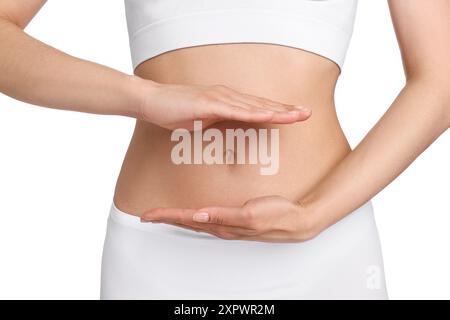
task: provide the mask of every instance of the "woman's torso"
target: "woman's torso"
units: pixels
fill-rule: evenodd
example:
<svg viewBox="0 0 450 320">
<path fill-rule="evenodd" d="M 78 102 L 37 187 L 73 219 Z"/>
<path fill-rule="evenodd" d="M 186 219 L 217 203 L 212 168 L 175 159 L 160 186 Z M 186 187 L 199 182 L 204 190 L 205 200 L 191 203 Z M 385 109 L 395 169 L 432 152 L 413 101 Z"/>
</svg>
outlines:
<svg viewBox="0 0 450 320">
<path fill-rule="evenodd" d="M 339 124 L 334 105 L 334 89 L 339 73 L 339 67 L 329 59 L 307 51 L 280 45 L 240 43 L 199 46 L 179 49 L 162 54 L 139 65 L 135 73 L 141 77 L 164 83 L 213 85 L 222 84 L 245 93 L 261 96 L 284 103 L 304 105 L 312 109 L 312 116 L 306 121 L 288 125 L 246 124 L 241 122 L 227 121 L 214 124 L 211 128 L 217 128 L 225 134 L 225 129 L 268 129 L 279 128 L 279 169 L 276 175 L 262 175 L 259 164 L 187 164 L 175 165 L 171 159 L 171 150 L 178 143 L 171 141 L 171 132 L 149 123 L 138 120 L 117 183 L 114 198 L 115 205 L 123 211 L 138 215 L 152 207 L 167 207 L 196 208 L 212 205 L 240 205 L 248 199 L 265 195 L 280 195 L 292 200 L 297 200 L 306 193 L 351 150 Z"/>
</svg>

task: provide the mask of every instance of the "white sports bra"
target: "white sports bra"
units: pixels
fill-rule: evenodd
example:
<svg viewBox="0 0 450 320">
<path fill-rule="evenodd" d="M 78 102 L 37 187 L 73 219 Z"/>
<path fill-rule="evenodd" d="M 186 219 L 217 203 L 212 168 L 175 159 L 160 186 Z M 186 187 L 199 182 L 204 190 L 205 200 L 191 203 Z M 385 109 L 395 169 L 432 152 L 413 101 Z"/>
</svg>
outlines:
<svg viewBox="0 0 450 320">
<path fill-rule="evenodd" d="M 146 60 L 168 51 L 188 47 L 209 44 L 232 43 L 268 43 L 288 46 L 316 53 L 333 61 L 341 68 L 343 64 L 352 33 L 357 4 L 357 0 L 125 0 L 125 4 L 133 68 Z"/>
</svg>

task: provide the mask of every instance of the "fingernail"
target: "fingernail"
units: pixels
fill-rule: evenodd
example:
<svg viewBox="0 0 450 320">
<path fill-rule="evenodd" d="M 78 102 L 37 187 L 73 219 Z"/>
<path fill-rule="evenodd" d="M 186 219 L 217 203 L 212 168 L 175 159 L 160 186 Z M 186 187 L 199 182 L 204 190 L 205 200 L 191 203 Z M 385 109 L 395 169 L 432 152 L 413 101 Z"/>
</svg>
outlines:
<svg viewBox="0 0 450 320">
<path fill-rule="evenodd" d="M 198 212 L 193 215 L 193 220 L 199 222 L 208 222 L 209 220 L 209 214 L 205 212 Z"/>
<path fill-rule="evenodd" d="M 141 217 L 140 222 L 143 223 L 161 223 L 161 222 L 157 220 L 153 220 L 152 218 L 145 218 Z"/>
<path fill-rule="evenodd" d="M 141 222 L 151 222 L 152 220 L 152 216 L 151 216 L 147 214 L 148 215 L 142 215 L 140 218 Z"/>
<path fill-rule="evenodd" d="M 300 111 L 305 112 L 309 112 L 310 110 L 309 108 L 302 106 L 296 106 L 294 107 Z"/>
</svg>

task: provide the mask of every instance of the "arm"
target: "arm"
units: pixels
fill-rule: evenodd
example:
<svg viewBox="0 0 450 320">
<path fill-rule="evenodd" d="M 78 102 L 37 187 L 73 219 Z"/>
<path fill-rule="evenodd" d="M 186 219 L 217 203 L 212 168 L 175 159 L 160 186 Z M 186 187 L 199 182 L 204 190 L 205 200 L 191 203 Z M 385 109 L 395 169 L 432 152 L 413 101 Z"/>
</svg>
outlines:
<svg viewBox="0 0 450 320">
<path fill-rule="evenodd" d="M 446 0 L 389 0 L 391 13 L 402 55 L 406 76 L 406 85 L 388 110 L 355 149 L 351 152 L 305 196 L 295 204 L 281 197 L 276 196 L 256 198 L 246 202 L 242 207 L 210 207 L 197 210 L 185 209 L 157 208 L 148 211 L 141 218 L 143 222 L 152 221 L 159 221 L 213 234 L 223 239 L 237 239 L 276 242 L 295 242 L 309 240 L 365 203 L 385 187 L 410 165 L 422 152 L 450 126 L 450 35 L 450 2 Z"/>
<path fill-rule="evenodd" d="M 137 111 L 139 92 L 133 83 L 139 81 L 133 77 L 100 65 L 79 59 L 71 56 L 49 46 L 27 35 L 23 30 L 40 8 L 45 4 L 46 0 L 26 0 L 22 1 L 10 0 L 0 0 L 0 92 L 22 101 L 42 106 L 77 111 L 101 114 L 112 114 L 128 116 L 137 116 Z"/>
<path fill-rule="evenodd" d="M 71 56 L 47 45 L 27 35 L 23 29 L 44 4 L 46 0 L 0 0 L 0 92 L 22 101 L 41 106 L 90 113 L 129 116 L 148 121 L 169 129 L 192 126 L 192 120 L 201 119 L 207 124 L 227 119 L 252 122 L 290 123 L 307 119 L 310 114 L 292 106 L 249 95 L 245 95 L 220 85 L 212 86 L 197 86 L 165 85 L 120 72 L 107 67 Z"/>
<path fill-rule="evenodd" d="M 390 0 L 389 3 L 394 26 L 401 51 L 406 75 L 406 85 L 388 110 L 353 151 L 342 161 L 306 196 L 300 202 L 303 207 L 312 208 L 317 214 L 320 230 L 334 223 L 373 197 L 399 175 L 436 139 L 450 127 L 450 41 L 450 3 L 445 0 L 426 1 L 422 0 L 406 0 L 402 1 Z"/>
</svg>

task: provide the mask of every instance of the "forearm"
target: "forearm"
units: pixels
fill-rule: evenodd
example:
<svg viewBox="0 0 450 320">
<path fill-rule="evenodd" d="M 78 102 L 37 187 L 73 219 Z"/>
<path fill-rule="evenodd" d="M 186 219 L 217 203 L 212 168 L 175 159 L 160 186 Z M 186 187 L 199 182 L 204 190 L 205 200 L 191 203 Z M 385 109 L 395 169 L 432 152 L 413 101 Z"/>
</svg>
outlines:
<svg viewBox="0 0 450 320">
<path fill-rule="evenodd" d="M 448 92 L 441 90 L 442 86 L 436 86 L 425 81 L 411 81 L 405 87 L 389 109 L 353 151 L 348 154 L 314 189 L 299 201 L 302 206 L 310 208 L 315 215 L 319 228 L 323 229 L 336 222 L 363 204 L 374 196 L 405 170 L 423 151 L 449 127 L 449 116 L 450 104 Z"/>
<path fill-rule="evenodd" d="M 145 81 L 137 77 L 125 74 L 107 67 L 70 56 L 39 41 L 29 36 L 19 27 L 5 19 L 0 19 L 0 92 L 19 100 L 33 104 L 47 107 L 99 114 L 110 114 L 137 117 L 140 101 Z"/>
</svg>

